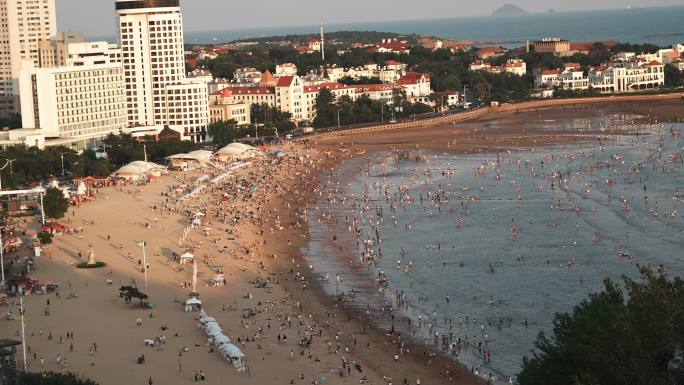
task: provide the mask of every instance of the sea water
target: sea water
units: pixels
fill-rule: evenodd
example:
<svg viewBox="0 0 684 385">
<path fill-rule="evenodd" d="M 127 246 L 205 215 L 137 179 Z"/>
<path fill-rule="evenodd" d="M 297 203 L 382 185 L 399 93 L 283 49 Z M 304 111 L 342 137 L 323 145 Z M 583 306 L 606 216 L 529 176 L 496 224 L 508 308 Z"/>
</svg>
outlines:
<svg viewBox="0 0 684 385">
<path fill-rule="evenodd" d="M 551 37 L 565 38 L 574 41 L 593 41 L 614 40 L 622 42 L 641 43 L 647 42 L 665 46 L 684 41 L 684 27 L 681 21 L 684 17 L 684 6 L 672 6 L 637 9 L 596 10 L 588 11 L 547 13 L 536 13 L 518 16 L 502 17 L 481 16 L 475 17 L 454 17 L 442 19 L 364 22 L 325 25 L 327 31 L 375 31 L 432 36 L 448 39 L 479 41 L 500 41 L 506 47 L 521 46 L 525 41 Z M 316 34 L 320 28 L 316 25 L 239 29 L 216 31 L 186 31 L 186 43 L 215 43 L 248 38 L 292 34 Z"/>
<path fill-rule="evenodd" d="M 440 342 L 443 333 L 469 340 L 468 345 L 455 352 L 462 363 L 488 377 L 489 373 L 504 381 L 519 371 L 523 356 L 529 355 L 539 331 L 550 332 L 555 313 L 569 311 L 589 294 L 602 290 L 605 277 L 619 282 L 621 275 L 639 276 L 637 264 L 665 272 L 670 278 L 684 273 L 684 224 L 681 211 L 684 189 L 681 177 L 684 124 L 642 124 L 618 115 L 597 119 L 540 123 L 550 127 L 587 132 L 613 127 L 625 129 L 625 134 L 603 141 L 535 149 L 519 149 L 498 154 L 457 155 L 423 151 L 386 152 L 348 161 L 337 168 L 334 177 L 323 177 L 319 200 L 309 208 L 310 242 L 301 250 L 331 295 L 345 293 L 347 302 L 389 328 L 380 308 L 392 308 L 396 315 L 424 321 L 414 337 L 419 341 Z M 367 249 L 377 256 L 373 267 L 363 263 L 360 256 Z M 376 277 L 388 277 L 388 286 L 380 286 Z M 484 351 L 491 350 L 491 362 L 484 362 Z M 356 217 L 360 233 L 349 228 Z"/>
</svg>

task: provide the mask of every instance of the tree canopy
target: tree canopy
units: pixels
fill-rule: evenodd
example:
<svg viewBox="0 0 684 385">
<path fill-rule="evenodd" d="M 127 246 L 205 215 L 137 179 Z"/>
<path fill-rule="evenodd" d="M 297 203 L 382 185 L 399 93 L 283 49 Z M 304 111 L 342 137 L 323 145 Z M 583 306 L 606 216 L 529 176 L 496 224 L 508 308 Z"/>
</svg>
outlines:
<svg viewBox="0 0 684 385">
<path fill-rule="evenodd" d="M 97 383 L 89 379 L 84 378 L 72 373 L 56 373 L 52 372 L 44 373 L 25 373 L 12 370 L 10 370 L 0 374 L 0 383 L 8 385 L 97 385 Z"/>
<path fill-rule="evenodd" d="M 620 287 L 610 280 L 605 279 L 605 291 L 590 295 L 588 299 L 576 306 L 571 314 L 557 314 L 554 321 L 553 334 L 549 338 L 541 332 L 536 342 L 536 349 L 530 358 L 525 358 L 518 379 L 519 385 L 672 385 L 684 383 L 684 282 L 679 277 L 669 281 L 664 275 L 656 275 L 650 270 L 642 268 L 640 281 L 623 276 L 624 288 Z"/>
<path fill-rule="evenodd" d="M 61 190 L 53 187 L 49 187 L 46 191 L 43 200 L 43 206 L 45 211 L 45 215 L 50 218 L 57 219 L 63 218 L 68 209 L 69 203 L 68 199 L 64 195 Z"/>
</svg>

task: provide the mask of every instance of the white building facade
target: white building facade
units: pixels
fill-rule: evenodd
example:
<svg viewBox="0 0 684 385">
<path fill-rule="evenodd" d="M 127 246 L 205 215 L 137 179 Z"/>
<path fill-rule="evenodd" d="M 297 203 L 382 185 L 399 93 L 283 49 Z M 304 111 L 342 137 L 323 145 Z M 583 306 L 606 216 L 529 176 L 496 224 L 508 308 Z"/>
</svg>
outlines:
<svg viewBox="0 0 684 385">
<path fill-rule="evenodd" d="M 29 59 L 37 67 L 40 63 L 40 53 L 39 46 L 41 42 L 48 41 L 56 36 L 55 0 L 0 0 L 0 116 L 19 112 L 19 90 L 18 81 L 22 64 Z"/>
<path fill-rule="evenodd" d="M 166 125 L 182 134 L 184 139 L 200 142 L 206 139 L 206 126 L 209 121 L 207 82 L 186 80 L 183 32 L 183 23 L 179 0 L 116 0 L 115 7 L 118 18 L 119 35 L 126 88 L 128 123 L 129 127 Z M 205 96 L 202 102 L 198 99 L 201 94 Z M 195 110 L 178 112 L 179 108 L 183 110 Z"/>
<path fill-rule="evenodd" d="M 118 63 L 48 68 L 36 68 L 31 61 L 25 61 L 20 76 L 21 111 L 24 130 L 33 130 L 32 135 L 39 135 L 57 144 L 69 145 L 76 150 L 84 149 L 103 137 L 111 133 L 122 133 L 126 126 L 125 91 L 122 69 Z"/>
</svg>

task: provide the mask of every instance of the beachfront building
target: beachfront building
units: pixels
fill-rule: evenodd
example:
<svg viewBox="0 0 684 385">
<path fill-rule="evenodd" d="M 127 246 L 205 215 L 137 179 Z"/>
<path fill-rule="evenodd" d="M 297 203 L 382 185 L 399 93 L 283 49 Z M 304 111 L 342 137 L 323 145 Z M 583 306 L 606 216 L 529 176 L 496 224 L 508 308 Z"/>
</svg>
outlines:
<svg viewBox="0 0 684 385">
<path fill-rule="evenodd" d="M 126 87 L 126 104 L 129 128 L 166 126 L 179 132 L 186 141 L 203 142 L 206 138 L 206 125 L 209 121 L 208 94 L 208 85 L 200 79 L 186 79 L 183 33 L 183 22 L 179 0 L 116 0 L 115 5 Z"/>
<path fill-rule="evenodd" d="M 562 88 L 560 89 L 579 91 L 589 89 L 589 80 L 581 69 L 570 66 L 562 70 L 557 69 L 551 70 L 543 70 L 535 72 L 535 87 L 538 88 Z"/>
<path fill-rule="evenodd" d="M 44 68 L 35 67 L 32 61 L 25 61 L 20 76 L 21 113 L 23 129 L 14 131 L 10 137 L 1 138 L 4 145 L 6 141 L 42 148 L 46 145 L 66 145 L 78 151 L 97 144 L 101 138 L 112 133 L 122 133 L 126 126 L 125 91 L 122 68 L 119 63 L 86 64 L 75 66 Z"/>
<path fill-rule="evenodd" d="M 614 63 L 610 65 L 593 68 L 589 71 L 588 77 L 592 88 L 605 93 L 617 93 L 632 92 L 651 89 L 656 89 L 662 87 L 665 82 L 664 64 L 656 61 L 645 63 L 642 61 L 637 60 L 631 61 Z"/>
<path fill-rule="evenodd" d="M 19 77 L 23 62 L 32 61 L 34 66 L 40 66 L 40 57 L 39 44 L 55 37 L 56 27 L 55 0 L 0 0 L 0 117 L 20 112 Z"/>
<path fill-rule="evenodd" d="M 210 122 L 212 123 L 222 121 L 235 120 L 238 125 L 247 125 L 251 124 L 251 107 L 252 103 L 237 100 L 234 96 L 231 88 L 225 88 L 222 90 L 211 94 L 210 97 L 209 109 L 210 113 Z"/>
<path fill-rule="evenodd" d="M 615 61 L 598 67 L 590 68 L 586 75 L 578 64 L 566 63 L 565 69 L 542 70 L 535 72 L 535 87 L 548 89 L 557 88 L 568 90 L 586 90 L 590 88 L 603 93 L 617 93 L 632 92 L 658 88 L 664 85 L 665 79 L 664 65 L 657 61 L 645 62 L 642 57 L 624 56 L 622 57 L 630 57 L 630 60 Z"/>
<path fill-rule="evenodd" d="M 395 83 L 388 83 L 384 84 L 356 85 L 351 86 L 355 91 L 355 99 L 364 95 L 368 96 L 372 100 L 377 101 L 381 101 L 387 103 L 392 102 L 396 91 L 400 91 L 402 87 Z"/>
<path fill-rule="evenodd" d="M 418 102 L 427 103 L 427 99 L 432 92 L 431 88 L 430 73 L 407 72 L 397 82 L 404 90 L 409 101 L 413 103 Z"/>
<path fill-rule="evenodd" d="M 165 86 L 165 98 L 164 102 L 166 115 L 164 120 L 167 127 L 180 133 L 182 140 L 188 140 L 196 143 L 200 143 L 206 141 L 206 128 L 209 123 L 209 117 L 208 88 L 206 83 L 192 79 L 184 79 L 178 82 Z"/>
<path fill-rule="evenodd" d="M 334 82 L 330 82 L 328 83 L 323 83 L 315 85 L 307 85 L 303 87 L 303 94 L 301 99 L 302 103 L 302 120 L 311 121 L 316 117 L 316 101 L 321 89 L 326 88 L 334 95 L 336 100 L 338 100 L 344 96 L 348 97 L 352 100 L 355 100 L 356 96 L 356 89 L 352 86 Z"/>
</svg>

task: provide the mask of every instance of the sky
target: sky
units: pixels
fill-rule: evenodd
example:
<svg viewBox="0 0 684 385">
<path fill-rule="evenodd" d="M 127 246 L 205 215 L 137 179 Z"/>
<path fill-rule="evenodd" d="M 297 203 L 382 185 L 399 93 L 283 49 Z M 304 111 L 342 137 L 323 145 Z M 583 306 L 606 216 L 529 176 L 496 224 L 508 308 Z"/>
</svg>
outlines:
<svg viewBox="0 0 684 385">
<path fill-rule="evenodd" d="M 377 0 L 373 1 L 365 0 L 265 0 L 247 1 L 225 0 L 181 0 L 185 28 L 187 32 L 285 26 L 315 25 L 321 22 L 334 23 L 399 20 L 489 15 L 499 7 L 508 2 L 512 3 L 530 12 L 545 12 L 552 8 L 557 11 L 569 11 L 634 7 L 684 5 L 684 0 L 482 0 Z M 113 36 L 115 26 L 113 4 L 115 0 L 56 0 L 59 31 L 80 31 L 91 37 Z"/>
</svg>

